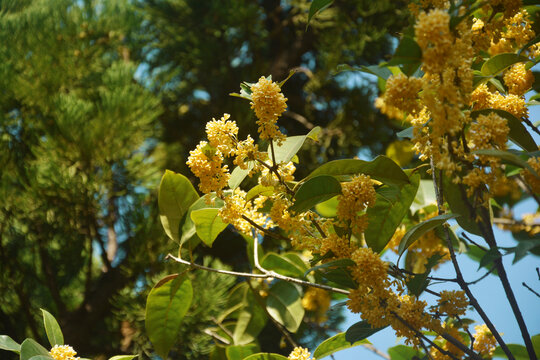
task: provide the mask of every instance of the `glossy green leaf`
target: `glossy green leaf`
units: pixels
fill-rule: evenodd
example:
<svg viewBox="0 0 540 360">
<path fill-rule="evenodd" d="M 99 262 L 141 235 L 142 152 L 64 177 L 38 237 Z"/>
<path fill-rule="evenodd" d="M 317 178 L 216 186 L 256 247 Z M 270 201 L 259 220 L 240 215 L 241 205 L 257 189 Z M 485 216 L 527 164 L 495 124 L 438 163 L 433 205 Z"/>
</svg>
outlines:
<svg viewBox="0 0 540 360">
<path fill-rule="evenodd" d="M 229 179 L 228 184 L 230 189 L 232 190 L 236 189 L 249 174 L 255 165 L 255 161 L 247 161 L 247 167 L 246 169 L 242 169 L 238 166 L 234 168 Z"/>
<path fill-rule="evenodd" d="M 375 205 L 367 209 L 368 223 L 368 227 L 364 234 L 367 245 L 375 251 L 379 252 L 383 250 L 391 239 L 396 229 L 401 223 L 408 212 L 418 190 L 420 178 L 420 174 L 414 174 L 409 178 L 410 182 L 401 188 L 398 194 L 396 201 L 392 202 L 384 198 L 378 193 Z"/>
<path fill-rule="evenodd" d="M 400 257 L 404 253 L 407 248 L 411 245 L 418 239 L 427 232 L 443 224 L 448 220 L 458 216 L 454 214 L 444 214 L 429 219 L 422 222 L 416 225 L 409 230 L 403 237 L 400 243 L 398 251 Z"/>
<path fill-rule="evenodd" d="M 401 40 L 392 58 L 388 63 L 388 65 L 416 64 L 417 63 L 419 65 L 422 59 L 422 51 L 419 45 L 413 38 L 408 36 L 404 36 Z"/>
<path fill-rule="evenodd" d="M 434 186 L 432 180 L 420 180 L 420 185 L 419 183 L 418 191 L 412 204 L 411 205 L 410 209 L 413 214 L 417 211 L 424 208 L 424 207 L 437 204 L 436 196 Z"/>
<path fill-rule="evenodd" d="M 366 73 L 374 75 L 383 80 L 387 80 L 393 73 L 387 67 L 374 65 L 370 66 L 365 66 L 353 67 L 347 64 L 341 64 L 337 66 L 336 73 L 347 71 L 357 71 Z"/>
<path fill-rule="evenodd" d="M 507 346 L 510 351 L 514 356 L 516 360 L 530 360 L 526 347 L 522 345 L 516 344 L 507 344 Z M 497 346 L 493 354 L 494 359 L 495 358 L 503 358 L 507 359 L 507 357 L 503 350 L 498 346 Z"/>
<path fill-rule="evenodd" d="M 138 357 L 138 355 L 117 355 L 110 358 L 108 359 L 111 360 L 131 360 Z"/>
<path fill-rule="evenodd" d="M 233 332 L 233 341 L 235 345 L 245 345 L 253 342 L 265 326 L 267 319 L 266 313 L 256 300 L 254 294 L 250 290 L 246 288 L 241 303 L 243 304 L 236 316 L 236 323 Z"/>
<path fill-rule="evenodd" d="M 284 356 L 278 354 L 270 353 L 259 353 L 248 356 L 243 360 L 287 360 L 288 358 Z"/>
<path fill-rule="evenodd" d="M 521 147 L 523 150 L 533 152 L 539 149 L 530 133 L 527 130 L 523 124 L 520 119 L 509 113 L 503 110 L 493 109 L 482 109 L 484 110 L 471 111 L 471 116 L 474 120 L 480 115 L 488 115 L 493 112 L 507 120 L 507 124 L 509 128 L 508 138 L 517 145 Z"/>
<path fill-rule="evenodd" d="M 492 149 L 487 149 L 483 150 L 477 150 L 472 153 L 478 155 L 482 155 L 496 157 L 501 159 L 505 163 L 511 164 L 529 170 L 533 174 L 538 177 L 540 177 L 533 168 L 525 161 L 515 154 L 511 152 L 507 151 Z"/>
<path fill-rule="evenodd" d="M 64 345 L 64 340 L 62 332 L 60 327 L 54 316 L 45 310 L 41 309 L 42 312 L 44 325 L 46 332 L 47 337 L 52 348 L 56 345 Z"/>
<path fill-rule="evenodd" d="M 317 126 L 311 130 L 307 135 L 297 136 L 292 136 L 288 137 L 284 140 L 280 146 L 274 143 L 275 161 L 277 164 L 282 163 L 286 164 L 291 161 L 291 160 L 301 148 L 307 138 L 317 141 L 321 128 Z M 272 152 L 270 146 L 267 150 L 268 155 L 271 160 L 273 160 Z"/>
<path fill-rule="evenodd" d="M 27 337 L 22 343 L 20 349 L 20 360 L 28 360 L 33 357 L 38 355 L 49 357 L 49 351 L 34 340 Z"/>
<path fill-rule="evenodd" d="M 32 357 L 31 356 L 30 360 L 54 360 L 54 358 L 52 356 L 48 355 L 36 355 Z"/>
<path fill-rule="evenodd" d="M 354 280 L 348 271 L 343 268 L 333 268 L 323 272 L 316 270 L 317 274 L 321 276 L 327 280 L 332 282 L 342 288 L 349 289 L 354 289 L 358 287 L 358 284 Z"/>
<path fill-rule="evenodd" d="M 315 205 L 315 209 L 317 213 L 324 217 L 336 217 L 337 215 L 337 207 L 338 203 L 337 196 L 330 199 Z"/>
<path fill-rule="evenodd" d="M 313 0 L 310 6 L 307 23 L 309 24 L 312 18 L 318 13 L 322 11 L 328 7 L 333 3 L 333 0 Z"/>
<path fill-rule="evenodd" d="M 443 179 L 444 196 L 453 214 L 460 215 L 456 219 L 457 223 L 465 230 L 473 234 L 481 236 L 481 232 L 475 220 L 475 216 L 471 214 L 469 207 L 462 197 L 467 195 L 462 193 L 458 184 L 454 184 L 449 178 L 445 177 Z"/>
<path fill-rule="evenodd" d="M 191 214 L 193 211 L 205 208 L 215 208 L 219 209 L 224 205 L 224 201 L 221 199 L 216 197 L 215 194 L 207 194 L 200 198 L 192 204 L 182 220 L 181 225 L 181 233 L 180 246 L 189 241 L 191 246 L 198 244 L 201 239 L 197 236 L 195 224 L 191 218 Z M 206 200 L 210 199 L 210 201 Z"/>
<path fill-rule="evenodd" d="M 273 194 L 274 192 L 274 187 L 270 186 L 264 186 L 259 184 L 255 186 L 249 190 L 246 196 L 246 201 L 249 201 L 259 196 L 269 196 Z"/>
<path fill-rule="evenodd" d="M 396 136 L 401 139 L 407 138 L 408 139 L 412 139 L 414 136 L 414 129 L 413 127 L 409 127 L 405 129 L 396 133 Z"/>
<path fill-rule="evenodd" d="M 158 197 L 158 202 L 160 218 L 161 222 L 166 233 L 173 240 L 180 242 L 179 228 L 182 218 L 189 208 L 199 197 L 191 182 L 183 175 L 167 170 L 161 180 Z"/>
<path fill-rule="evenodd" d="M 6 335 L 0 335 L 0 349 L 3 350 L 11 351 L 16 353 L 20 353 L 20 351 L 21 345 L 19 344 L 10 337 Z"/>
<path fill-rule="evenodd" d="M 191 282 L 186 275 L 180 276 L 177 274 L 168 276 L 158 282 L 150 292 L 148 296 L 146 306 L 145 325 L 147 333 L 156 353 L 164 359 L 167 358 L 168 353 L 177 340 L 180 327 L 182 320 L 191 304 L 193 293 Z"/>
<path fill-rule="evenodd" d="M 342 190 L 340 182 L 332 176 L 326 175 L 321 175 L 310 178 L 299 186 L 294 196 L 294 203 L 290 209 L 298 213 L 301 213 L 310 209 L 317 204 L 330 199 L 340 194 Z"/>
<path fill-rule="evenodd" d="M 363 340 L 372 335 L 385 328 L 372 328 L 370 324 L 366 321 L 361 321 L 356 323 L 349 327 L 345 333 L 345 337 L 348 342 L 352 344 L 356 343 L 358 341 Z"/>
<path fill-rule="evenodd" d="M 363 174 L 368 175 L 372 178 L 389 185 L 403 186 L 409 182 L 409 178 L 401 168 L 394 161 L 387 157 L 380 155 L 371 161 L 367 161 L 355 159 L 347 159 L 330 161 L 322 165 L 313 171 L 307 178 L 308 179 L 320 175 L 331 175 L 335 176 L 342 175 L 350 175 Z"/>
<path fill-rule="evenodd" d="M 432 268 L 438 264 L 443 257 L 439 254 L 435 254 L 429 258 L 425 267 L 426 269 L 424 273 L 414 275 L 409 278 L 406 283 L 409 293 L 418 297 L 426 288 L 429 284 L 427 278 Z"/>
<path fill-rule="evenodd" d="M 226 351 L 226 355 L 228 360 L 242 360 L 251 355 L 255 354 L 260 351 L 260 347 L 256 344 L 250 344 L 246 345 L 235 345 L 227 346 Z"/>
<path fill-rule="evenodd" d="M 337 259 L 339 260 L 334 260 L 326 262 L 320 265 L 318 265 L 307 270 L 305 272 L 302 277 L 306 277 L 308 273 L 312 272 L 313 271 L 317 271 L 327 270 L 335 268 L 345 268 L 351 266 L 355 266 L 356 264 L 353 260 L 349 259 Z"/>
<path fill-rule="evenodd" d="M 487 60 L 482 66 L 481 71 L 484 76 L 493 76 L 497 75 L 504 70 L 512 65 L 516 63 L 530 61 L 527 57 L 515 54 L 516 53 L 503 53 L 494 56 Z"/>
<path fill-rule="evenodd" d="M 211 247 L 214 241 L 217 237 L 228 225 L 227 223 L 223 222 L 219 215 L 219 209 L 215 208 L 202 208 L 204 209 L 195 210 L 191 212 L 191 218 L 194 223 L 196 228 L 196 232 L 199 237 L 206 245 Z"/>
<path fill-rule="evenodd" d="M 390 356 L 390 360 L 406 360 L 421 359 L 423 355 L 421 352 L 409 346 L 402 345 L 398 345 L 388 349 L 388 355 Z"/>
<path fill-rule="evenodd" d="M 281 324 L 284 325 L 287 330 L 293 333 L 297 331 L 302 321 L 305 311 L 301 303 L 301 295 L 296 286 L 290 283 L 282 281 L 279 281 L 270 288 L 266 302 L 268 313 L 277 321 Z"/>
<path fill-rule="evenodd" d="M 301 267 L 297 261 L 292 260 L 292 256 L 296 256 L 301 261 L 302 261 L 299 256 L 293 253 L 289 253 L 288 256 L 278 254 L 270 252 L 266 254 L 261 263 L 262 267 L 268 270 L 272 270 L 282 275 L 296 277 L 302 277 L 307 268 L 304 263 Z"/>
<path fill-rule="evenodd" d="M 531 337 L 531 341 L 536 354 L 539 355 L 540 355 L 540 334 L 538 334 Z"/>
<path fill-rule="evenodd" d="M 346 340 L 344 331 L 322 342 L 315 350 L 313 354 L 313 358 L 320 359 L 333 354 L 341 350 L 357 346 L 364 344 L 371 344 L 367 339 L 360 340 L 352 344 Z"/>
</svg>

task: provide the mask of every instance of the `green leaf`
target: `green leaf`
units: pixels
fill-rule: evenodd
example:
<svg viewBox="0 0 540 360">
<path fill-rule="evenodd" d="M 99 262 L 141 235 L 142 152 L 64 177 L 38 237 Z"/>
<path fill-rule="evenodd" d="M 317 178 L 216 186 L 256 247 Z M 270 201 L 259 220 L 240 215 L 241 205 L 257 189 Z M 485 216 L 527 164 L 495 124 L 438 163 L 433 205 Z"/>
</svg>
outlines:
<svg viewBox="0 0 540 360">
<path fill-rule="evenodd" d="M 328 7 L 333 3 L 333 0 L 313 0 L 310 7 L 308 16 L 307 25 L 308 26 L 313 16 L 318 13 L 322 11 Z"/>
<path fill-rule="evenodd" d="M 420 64 L 422 59 L 422 51 L 420 47 L 417 43 L 413 38 L 408 36 L 404 36 L 401 40 L 392 58 L 388 63 L 391 67 L 392 65 L 413 64 Z"/>
<path fill-rule="evenodd" d="M 413 275 L 406 283 L 409 293 L 418 297 L 426 288 L 429 284 L 427 278 L 432 268 L 438 264 L 443 257 L 437 253 L 429 258 L 425 266 L 426 270 L 424 273 L 420 274 Z"/>
<path fill-rule="evenodd" d="M 511 164 L 517 166 L 521 168 L 525 168 L 537 177 L 540 177 L 533 168 L 525 161 L 515 154 L 511 152 L 507 151 L 492 149 L 487 149 L 483 150 L 477 150 L 473 152 L 474 154 L 481 155 L 496 157 L 501 159 L 505 163 Z"/>
<path fill-rule="evenodd" d="M 139 356 L 137 355 L 117 355 L 110 358 L 108 359 L 111 360 L 131 360 Z"/>
<path fill-rule="evenodd" d="M 236 189 L 249 174 L 255 165 L 255 161 L 247 161 L 247 167 L 246 169 L 242 169 L 238 166 L 234 168 L 229 179 L 228 184 L 230 189 L 232 190 Z"/>
<path fill-rule="evenodd" d="M 167 358 L 168 353 L 177 340 L 182 320 L 191 304 L 193 293 L 191 282 L 186 275 L 179 276 L 175 274 L 166 277 L 159 281 L 150 292 L 147 299 L 146 308 L 145 325 L 147 333 L 156 353 L 163 358 Z"/>
<path fill-rule="evenodd" d="M 282 143 L 279 147 L 275 142 L 274 144 L 275 158 L 276 156 L 275 162 L 279 164 L 280 163 L 288 164 L 291 160 L 301 148 L 307 138 L 311 138 L 312 140 L 317 141 L 318 135 L 322 129 L 317 126 L 311 130 L 307 135 L 297 136 L 293 136 L 287 137 Z M 273 157 L 270 145 L 267 151 L 269 157 L 273 162 Z"/>
<path fill-rule="evenodd" d="M 349 65 L 345 64 L 341 64 L 337 66 L 336 73 L 347 71 L 357 71 L 366 73 L 374 75 L 383 80 L 387 80 L 392 74 L 392 73 L 387 67 L 374 65 L 370 66 L 365 66 L 353 67 Z"/>
<path fill-rule="evenodd" d="M 391 360 L 406 360 L 421 359 L 423 354 L 419 351 L 418 351 L 411 347 L 403 345 L 398 345 L 388 349 L 388 354 Z"/>
<path fill-rule="evenodd" d="M 326 175 L 319 175 L 311 178 L 301 184 L 294 195 L 294 203 L 290 209 L 298 213 L 301 213 L 310 209 L 317 204 L 330 199 L 340 194 L 342 190 L 340 182 L 332 176 Z"/>
<path fill-rule="evenodd" d="M 538 147 L 535 142 L 533 138 L 527 130 L 523 124 L 520 119 L 509 113 L 503 110 L 493 109 L 483 109 L 471 112 L 471 116 L 474 120 L 480 115 L 488 115 L 493 112 L 502 117 L 506 119 L 509 130 L 508 138 L 517 145 L 521 147 L 523 150 L 533 152 L 538 150 Z"/>
<path fill-rule="evenodd" d="M 450 178 L 444 177 L 443 180 L 444 197 L 453 213 L 460 216 L 456 218 L 457 223 L 465 230 L 473 234 L 481 236 L 481 232 L 475 220 L 475 217 L 471 213 L 469 207 L 464 200 L 460 189 L 460 185 L 453 183 Z"/>
<path fill-rule="evenodd" d="M 379 252 L 383 250 L 408 212 L 418 190 L 420 178 L 420 174 L 414 174 L 409 179 L 410 182 L 400 189 L 397 201 L 393 202 L 386 200 L 378 193 L 377 198 L 374 206 L 367 209 L 368 223 L 368 227 L 364 234 L 367 245 L 375 251 Z"/>
<path fill-rule="evenodd" d="M 409 178 L 397 164 L 388 157 L 380 155 L 371 161 L 367 161 L 355 159 L 346 159 L 330 161 L 322 165 L 313 171 L 307 178 L 308 179 L 320 175 L 331 175 L 335 176 L 342 175 L 348 175 L 363 174 L 368 175 L 372 178 L 389 185 L 403 186 L 409 182 Z"/>
<path fill-rule="evenodd" d="M 348 328 L 345 334 L 345 337 L 348 342 L 352 344 L 356 343 L 358 341 L 363 340 L 372 335 L 385 328 L 372 328 L 370 324 L 366 321 L 361 321 L 354 324 Z"/>
<path fill-rule="evenodd" d="M 44 327 L 45 327 L 47 337 L 52 348 L 56 345 L 64 345 L 64 340 L 62 332 L 60 327 L 54 316 L 45 310 L 41 309 L 43 316 Z"/>
<path fill-rule="evenodd" d="M 302 277 L 306 277 L 310 272 L 319 270 L 324 270 L 336 268 L 345 268 L 351 266 L 355 266 L 356 264 L 353 260 L 349 259 L 337 259 L 339 260 L 335 260 L 329 261 L 306 270 Z"/>
<path fill-rule="evenodd" d="M 246 345 L 234 345 L 226 347 L 226 355 L 228 360 L 242 360 L 251 355 L 256 353 L 261 350 L 257 344 L 250 344 Z"/>
<path fill-rule="evenodd" d="M 416 225 L 409 230 L 403 237 L 400 243 L 398 251 L 400 257 L 404 253 L 407 248 L 411 245 L 419 238 L 427 232 L 443 224 L 448 220 L 456 217 L 459 215 L 451 214 L 444 214 L 429 219 L 422 222 Z"/>
<path fill-rule="evenodd" d="M 354 289 L 358 287 L 358 284 L 354 280 L 350 274 L 350 272 L 342 268 L 333 268 L 335 269 L 330 269 L 324 272 L 317 270 L 317 274 L 330 281 L 338 285 L 343 288 L 350 289 Z"/>
<path fill-rule="evenodd" d="M 180 246 L 189 241 L 191 241 L 192 249 L 201 239 L 197 236 L 195 224 L 191 218 L 191 214 L 193 211 L 205 208 L 219 208 L 223 207 L 224 203 L 222 199 L 216 197 L 215 194 L 206 194 L 193 203 L 190 207 L 188 211 L 185 215 L 181 224 L 181 233 Z M 209 200 L 209 203 L 206 201 Z"/>
<path fill-rule="evenodd" d="M 22 343 L 20 349 L 20 360 L 28 360 L 33 357 L 40 355 L 50 357 L 49 351 L 42 346 L 33 339 L 27 338 Z"/>
<path fill-rule="evenodd" d="M 436 205 L 437 201 L 434 186 L 432 180 L 420 180 L 418 191 L 412 204 L 411 205 L 410 209 L 413 214 L 417 211 L 424 208 L 424 207 L 432 205 Z"/>
<path fill-rule="evenodd" d="M 302 321 L 305 311 L 301 303 L 301 295 L 297 288 L 293 284 L 283 281 L 279 281 L 270 288 L 266 302 L 268 312 L 276 321 L 285 326 L 287 330 L 293 333 L 297 331 Z"/>
<path fill-rule="evenodd" d="M 405 138 L 412 139 L 414 136 L 414 129 L 413 127 L 409 127 L 397 133 L 396 134 L 397 137 L 401 139 Z"/>
<path fill-rule="evenodd" d="M 36 355 L 32 357 L 31 356 L 30 360 L 54 360 L 54 358 L 52 356 L 48 355 Z"/>
<path fill-rule="evenodd" d="M 166 233 L 173 240 L 180 242 L 179 228 L 182 218 L 189 208 L 199 197 L 196 191 L 190 181 L 185 176 L 166 170 L 159 187 L 158 202 L 160 218 L 161 222 Z"/>
<path fill-rule="evenodd" d="M 502 255 L 497 248 L 492 248 L 485 252 L 485 253 L 480 260 L 479 265 L 479 269 L 482 267 L 489 268 L 492 263 L 497 259 L 501 257 Z"/>
<path fill-rule="evenodd" d="M 248 356 L 243 360 L 288 360 L 288 358 L 284 356 L 278 354 L 270 353 L 259 353 Z"/>
<path fill-rule="evenodd" d="M 531 341 L 536 354 L 539 355 L 540 355 L 540 334 L 538 334 L 531 337 Z"/>
<path fill-rule="evenodd" d="M 503 53 L 494 56 L 489 59 L 482 65 L 481 72 L 484 76 L 494 76 L 505 70 L 507 68 L 516 63 L 529 61 L 530 60 L 526 57 L 512 53 Z"/>
<path fill-rule="evenodd" d="M 265 326 L 267 319 L 266 313 L 256 300 L 254 294 L 246 287 L 242 301 L 243 306 L 237 314 L 237 319 L 233 333 L 233 341 L 235 345 L 245 345 L 254 341 Z"/>
<path fill-rule="evenodd" d="M 371 344 L 367 339 L 359 340 L 352 344 L 346 340 L 344 331 L 322 342 L 316 349 L 313 354 L 313 358 L 320 359 L 333 354 L 338 351 L 357 346 L 364 344 Z"/>
<path fill-rule="evenodd" d="M 255 186 L 249 190 L 246 196 L 246 201 L 249 201 L 261 195 L 264 196 L 271 196 L 274 192 L 274 187 L 270 186 L 264 186 L 259 184 Z"/>
<path fill-rule="evenodd" d="M 338 203 L 337 196 L 330 199 L 315 205 L 315 209 L 317 213 L 324 217 L 336 217 L 337 215 L 337 207 Z"/>
<path fill-rule="evenodd" d="M 20 354 L 21 345 L 19 344 L 10 337 L 6 335 L 0 335 L 0 349 L 14 352 L 18 354 L 19 352 Z"/>
<path fill-rule="evenodd" d="M 289 257 L 271 252 L 266 254 L 261 263 L 261 266 L 266 269 L 274 271 L 282 275 L 287 276 L 298 277 L 296 278 L 302 277 L 307 268 L 305 265 L 301 267 L 298 262 L 292 260 L 291 256 L 296 256 L 299 260 L 303 262 L 298 255 L 292 253 L 288 253 Z"/>
<path fill-rule="evenodd" d="M 206 245 L 211 247 L 214 241 L 217 237 L 228 225 L 227 223 L 223 222 L 219 215 L 219 209 L 215 208 L 202 208 L 204 209 L 193 210 L 191 213 L 191 218 L 194 223 L 196 228 L 196 232 L 199 237 Z"/>
<path fill-rule="evenodd" d="M 510 351 L 514 356 L 516 360 L 530 360 L 526 347 L 522 345 L 516 344 L 507 344 L 507 346 Z M 507 359 L 507 357 L 503 350 L 498 345 L 493 353 L 493 357 L 498 357 Z"/>
</svg>

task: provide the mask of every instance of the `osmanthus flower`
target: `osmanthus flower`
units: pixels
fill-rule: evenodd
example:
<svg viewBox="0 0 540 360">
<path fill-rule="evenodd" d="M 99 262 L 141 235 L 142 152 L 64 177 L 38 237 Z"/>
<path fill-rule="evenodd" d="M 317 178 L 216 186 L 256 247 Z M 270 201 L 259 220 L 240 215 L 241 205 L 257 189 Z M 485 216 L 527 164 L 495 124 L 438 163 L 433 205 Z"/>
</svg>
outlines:
<svg viewBox="0 0 540 360">
<path fill-rule="evenodd" d="M 526 181 L 529 185 L 534 194 L 540 194 L 540 178 L 534 174 L 529 170 L 523 170 L 523 175 Z M 538 176 L 540 173 L 540 157 L 532 157 L 527 160 L 527 162 L 536 173 Z"/>
<path fill-rule="evenodd" d="M 300 347 L 295 347 L 293 351 L 289 354 L 288 359 L 291 360 L 309 360 L 311 355 L 309 351 L 307 349 Z M 316 360 L 314 357 L 312 360 Z"/>
<path fill-rule="evenodd" d="M 259 126 L 258 130 L 261 139 L 268 139 L 275 140 L 279 145 L 285 139 L 285 135 L 281 133 L 277 125 L 277 120 L 287 108 L 286 102 L 287 100 L 281 92 L 280 86 L 276 83 L 262 76 L 257 82 L 251 86 L 251 99 L 252 97 L 251 107 L 255 112 L 257 119 L 258 117 L 257 123 Z"/>
<path fill-rule="evenodd" d="M 515 95 L 520 96 L 524 95 L 527 91 L 531 89 L 535 79 L 533 74 L 531 70 L 527 70 L 524 63 L 517 63 L 507 70 L 504 74 L 503 80 L 508 89 L 509 93 Z"/>
<path fill-rule="evenodd" d="M 226 157 L 233 155 L 236 151 L 236 140 L 238 133 L 238 128 L 235 121 L 229 121 L 230 115 L 225 113 L 219 121 L 214 119 L 206 124 L 206 129 L 207 137 L 211 146 L 219 150 Z"/>
<path fill-rule="evenodd" d="M 56 360 L 79 360 L 80 358 L 75 356 L 77 355 L 76 351 L 70 346 L 66 345 L 55 345 L 50 351 L 49 353 L 52 358 Z"/>
<path fill-rule="evenodd" d="M 315 313 L 315 321 L 319 323 L 323 322 L 327 320 L 326 313 L 330 306 L 331 298 L 330 294 L 326 290 L 319 288 L 313 287 L 309 287 L 306 291 L 303 297 L 301 302 L 304 309 Z"/>
<path fill-rule="evenodd" d="M 410 77 L 400 73 L 400 74 L 390 76 L 386 83 L 386 88 L 383 99 L 384 99 L 383 103 L 407 113 L 414 113 L 420 110 L 421 107 L 418 101 L 418 93 L 422 87 L 422 81 L 420 78 Z"/>
<path fill-rule="evenodd" d="M 475 334 L 473 335 L 474 339 L 473 349 L 477 352 L 484 357 L 491 358 L 495 350 L 497 343 L 495 338 L 489 329 L 485 324 L 475 326 Z"/>
<path fill-rule="evenodd" d="M 220 218 L 225 222 L 233 225 L 240 233 L 250 234 L 254 226 L 242 216 L 245 216 L 261 228 L 267 228 L 273 226 L 273 224 L 263 213 L 258 211 L 259 209 L 263 207 L 266 197 L 261 196 L 253 201 L 247 201 L 246 198 L 247 193 L 237 187 L 233 192 L 224 196 L 224 206 L 219 211 Z"/>
<path fill-rule="evenodd" d="M 199 188 L 204 194 L 215 191 L 219 196 L 224 188 L 228 185 L 228 181 L 230 177 L 228 166 L 223 164 L 223 155 L 220 150 L 212 147 L 205 141 L 201 141 L 195 150 L 190 151 L 190 155 L 188 158 L 187 164 L 194 175 L 200 179 Z"/>
<path fill-rule="evenodd" d="M 438 312 L 453 317 L 464 315 L 469 304 L 464 291 L 458 290 L 450 290 L 452 291 L 443 290 L 440 294 L 441 296 L 438 300 Z"/>
<path fill-rule="evenodd" d="M 451 343 L 447 341 L 442 339 L 440 336 L 435 339 L 443 342 L 442 349 L 447 351 L 451 353 L 454 357 L 459 359 L 463 358 L 464 352 Z M 447 332 L 451 336 L 462 343 L 466 343 L 464 339 L 460 333 L 458 328 L 451 326 L 447 326 L 441 330 Z M 435 360 L 451 360 L 452 358 L 451 356 L 443 354 L 438 350 L 434 347 L 432 347 L 430 353 L 431 357 Z"/>
<path fill-rule="evenodd" d="M 439 9 L 433 9 L 427 13 L 422 11 L 418 16 L 418 20 L 415 26 L 415 36 L 418 44 L 422 50 L 422 57 L 423 63 L 422 67 L 425 72 L 436 73 L 441 72 L 445 67 L 454 39 L 450 29 L 450 16 L 446 11 Z"/>
<path fill-rule="evenodd" d="M 373 184 L 369 176 L 361 174 L 353 177 L 350 182 L 342 183 L 342 195 L 338 195 L 337 216 L 342 222 L 350 221 L 351 229 L 356 233 L 362 233 L 367 227 L 367 215 L 360 213 L 375 204 L 376 194 Z"/>
</svg>

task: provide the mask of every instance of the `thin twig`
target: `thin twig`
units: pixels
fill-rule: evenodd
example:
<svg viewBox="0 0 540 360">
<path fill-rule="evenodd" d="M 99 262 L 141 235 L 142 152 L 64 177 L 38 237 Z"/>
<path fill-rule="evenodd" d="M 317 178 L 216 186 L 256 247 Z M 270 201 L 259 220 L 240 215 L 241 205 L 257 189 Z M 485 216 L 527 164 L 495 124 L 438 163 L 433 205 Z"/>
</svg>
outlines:
<svg viewBox="0 0 540 360">
<path fill-rule="evenodd" d="M 217 320 L 215 317 L 212 317 L 211 320 L 226 334 L 230 337 L 232 338 L 234 337 L 233 333 L 219 322 Z"/>
<path fill-rule="evenodd" d="M 386 354 L 383 352 L 379 350 L 371 344 L 363 344 L 363 346 L 367 349 L 371 351 L 377 355 L 387 360 L 390 360 L 390 357 Z"/>
<path fill-rule="evenodd" d="M 187 265 L 193 268 L 222 274 L 235 276 L 249 278 L 259 278 L 263 279 L 274 278 L 285 281 L 298 284 L 304 286 L 308 286 L 315 287 L 330 291 L 347 295 L 349 294 L 349 291 L 321 284 L 313 283 L 306 281 L 290 277 L 285 276 L 270 270 L 262 269 L 264 270 L 262 274 L 258 274 L 241 272 L 230 271 L 212 268 L 201 265 L 184 260 L 171 254 L 168 254 L 165 259 L 171 259 L 177 262 L 182 264 Z"/>
<path fill-rule="evenodd" d="M 205 329 L 202 331 L 206 334 L 227 345 L 230 345 L 231 343 L 229 340 L 222 337 L 214 333 L 210 330 L 209 329 Z"/>
<path fill-rule="evenodd" d="M 528 118 L 522 117 L 521 120 L 527 125 L 535 132 L 540 135 L 540 130 L 535 126 L 534 125 Z"/>
<path fill-rule="evenodd" d="M 539 297 L 540 297 L 540 294 L 538 293 L 530 287 L 524 282 L 522 282 L 522 285 L 525 287 L 534 294 Z"/>
<path fill-rule="evenodd" d="M 474 245 L 481 249 L 482 250 L 486 252 L 488 251 L 487 249 L 470 238 L 467 234 L 463 232 L 462 235 L 463 237 Z"/>
<path fill-rule="evenodd" d="M 467 285 L 472 285 L 477 283 L 485 278 L 490 274 L 492 273 L 495 268 L 495 266 L 492 266 L 486 273 L 477 279 L 473 281 L 467 282 Z"/>
</svg>

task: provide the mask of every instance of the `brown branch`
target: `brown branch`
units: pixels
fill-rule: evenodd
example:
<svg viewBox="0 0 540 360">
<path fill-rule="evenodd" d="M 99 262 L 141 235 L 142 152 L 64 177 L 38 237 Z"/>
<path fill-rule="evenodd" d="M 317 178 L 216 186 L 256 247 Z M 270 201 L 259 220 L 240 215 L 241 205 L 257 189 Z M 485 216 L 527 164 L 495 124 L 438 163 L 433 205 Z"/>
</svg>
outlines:
<svg viewBox="0 0 540 360">
<path fill-rule="evenodd" d="M 535 291 L 535 290 L 530 287 L 524 282 L 522 282 L 522 285 L 525 287 L 534 294 L 540 298 L 540 294 Z"/>
</svg>

